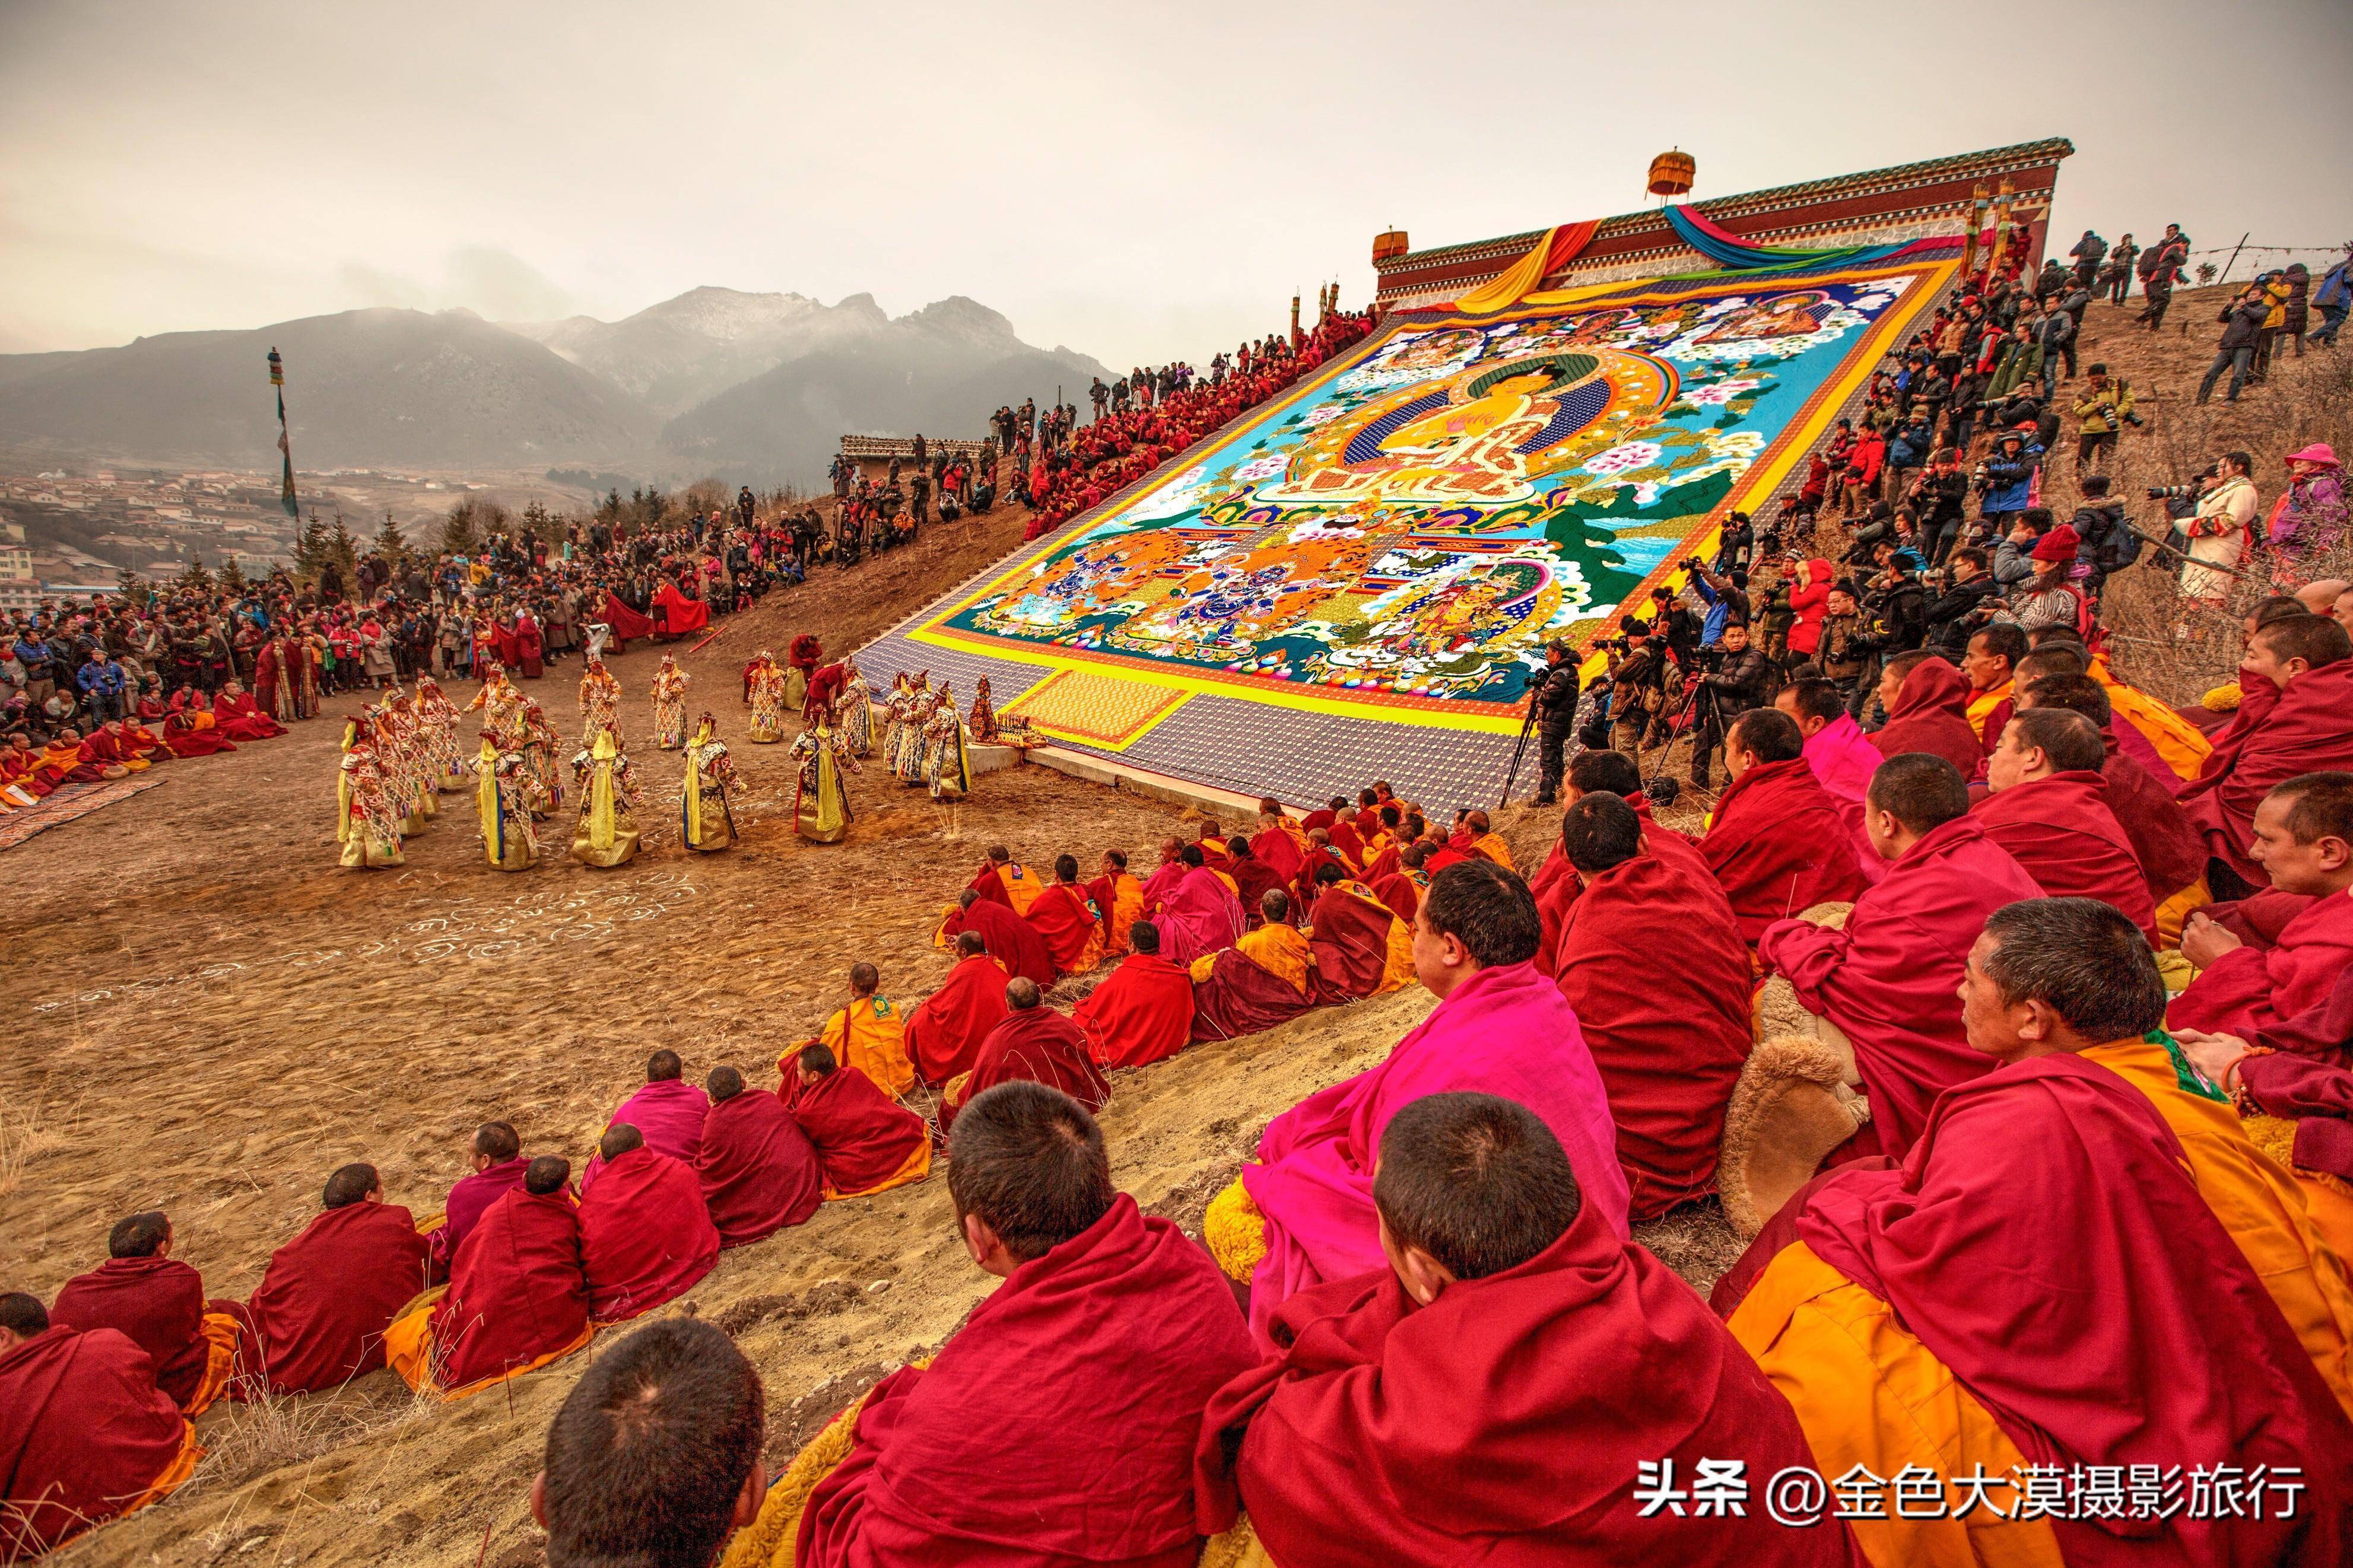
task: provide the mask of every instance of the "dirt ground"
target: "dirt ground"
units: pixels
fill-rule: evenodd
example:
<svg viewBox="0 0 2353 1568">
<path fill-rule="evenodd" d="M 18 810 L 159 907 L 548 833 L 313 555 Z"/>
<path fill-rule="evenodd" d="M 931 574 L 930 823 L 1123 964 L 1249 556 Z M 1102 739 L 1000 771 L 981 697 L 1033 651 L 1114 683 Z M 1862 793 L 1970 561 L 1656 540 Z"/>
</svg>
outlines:
<svg viewBox="0 0 2353 1568">
<path fill-rule="evenodd" d="M 511 1120 L 531 1151 L 582 1159 L 657 1046 L 681 1049 L 695 1076 L 731 1062 L 759 1080 L 836 1005 L 853 961 L 877 962 L 888 993 L 912 1001 L 934 988 L 947 964 L 929 941 L 937 912 L 993 841 L 1034 865 L 1118 846 L 1148 862 L 1177 810 L 1032 766 L 982 777 L 966 803 L 941 807 L 872 767 L 850 782 L 856 821 L 846 844 L 810 847 L 792 834 L 786 747 L 744 744 L 740 667 L 751 653 L 815 630 L 832 650 L 854 646 L 1010 546 L 1018 513 L 938 531 L 913 551 L 775 596 L 687 660 L 693 705 L 715 711 L 747 785 L 734 851 L 696 857 L 677 843 L 677 755 L 641 749 L 647 847 L 628 867 L 596 871 L 559 857 L 513 877 L 483 864 L 468 795 L 450 795 L 396 871 L 342 871 L 332 838 L 336 723 L 323 719 L 230 755 L 167 764 L 166 784 L 7 852 L 8 1005 L 19 1047 L 0 1062 L 0 1285 L 43 1295 L 102 1258 L 106 1229 L 123 1214 L 161 1206 L 213 1295 L 248 1293 L 271 1250 L 308 1221 L 327 1172 L 353 1159 L 378 1165 L 391 1202 L 438 1210 L 478 1121 Z M 181 1493 L 67 1549 L 66 1564 L 376 1563 L 519 1568 L 543 1560 L 526 1497 L 547 1424 L 592 1352 L 453 1406 L 417 1401 L 387 1373 L 326 1397 L 217 1408 L 199 1423 L 211 1457 Z M 670 1312 L 699 1312 L 728 1329 L 762 1371 L 771 1397 L 770 1457 L 777 1463 L 874 1377 L 944 1342 L 989 1285 L 957 1247 L 943 1180 L 826 1208 L 807 1225 L 734 1252 Z M 1120 1184 L 1149 1209 L 1193 1226 L 1275 1112 L 1376 1060 L 1430 1005 L 1417 988 L 1118 1076 L 1103 1120 Z M 1653 1246 L 1704 1288 L 1734 1253 L 1712 1205 L 1645 1230 Z M 655 650 L 641 644 L 611 662 L 624 687 L 624 732 L 647 733 Z M 579 733 L 576 659 L 528 689 L 568 737 Z M 1513 830 L 1535 857 L 1552 826 L 1529 817 Z"/>
</svg>

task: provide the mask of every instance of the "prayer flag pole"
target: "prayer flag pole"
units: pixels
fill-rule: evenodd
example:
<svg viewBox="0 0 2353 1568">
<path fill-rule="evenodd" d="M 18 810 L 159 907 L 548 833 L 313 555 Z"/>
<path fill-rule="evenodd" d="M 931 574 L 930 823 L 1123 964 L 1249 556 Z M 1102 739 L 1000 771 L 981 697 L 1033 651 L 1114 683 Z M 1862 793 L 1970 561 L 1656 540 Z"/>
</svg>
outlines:
<svg viewBox="0 0 2353 1568">
<path fill-rule="evenodd" d="M 280 423 L 280 434 L 278 444 L 282 458 L 280 506 L 290 518 L 299 518 L 299 509 L 290 457 L 290 443 L 283 396 L 284 375 L 282 359 L 273 345 L 268 354 L 271 385 L 276 393 L 278 416 Z"/>
</svg>

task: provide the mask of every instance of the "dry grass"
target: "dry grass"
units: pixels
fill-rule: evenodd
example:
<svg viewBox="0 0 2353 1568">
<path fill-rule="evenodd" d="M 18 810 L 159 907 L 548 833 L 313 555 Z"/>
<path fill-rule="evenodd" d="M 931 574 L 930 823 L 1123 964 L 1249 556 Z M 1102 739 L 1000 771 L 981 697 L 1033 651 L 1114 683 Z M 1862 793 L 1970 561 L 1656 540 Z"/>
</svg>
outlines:
<svg viewBox="0 0 2353 1568">
<path fill-rule="evenodd" d="M 378 1440 L 425 1418 L 440 1405 L 438 1398 L 415 1394 L 388 1373 L 364 1380 L 382 1387 L 357 1386 L 325 1394 L 280 1395 L 264 1392 L 243 1403 L 218 1405 L 201 1433 L 207 1457 L 181 1491 L 185 1497 L 231 1490 L 265 1473 L 320 1458 L 348 1444 Z"/>
<path fill-rule="evenodd" d="M 52 1113 L 40 1102 L 27 1099 L 0 1099 L 0 1197 L 12 1193 L 27 1167 L 39 1158 L 71 1144 L 72 1115 Z"/>
</svg>

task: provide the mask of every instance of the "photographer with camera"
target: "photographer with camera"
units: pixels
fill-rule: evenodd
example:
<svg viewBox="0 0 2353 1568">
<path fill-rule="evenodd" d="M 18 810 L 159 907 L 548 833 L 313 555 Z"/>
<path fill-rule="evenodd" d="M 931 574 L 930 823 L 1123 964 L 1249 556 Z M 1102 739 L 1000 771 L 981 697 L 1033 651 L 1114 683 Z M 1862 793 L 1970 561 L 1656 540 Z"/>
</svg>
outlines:
<svg viewBox="0 0 2353 1568">
<path fill-rule="evenodd" d="M 1569 643 L 1556 638 L 1546 644 L 1545 673 L 1530 685 L 1531 714 L 1539 731 L 1539 787 L 1535 805 L 1556 805 L 1558 787 L 1566 769 L 1566 750 L 1574 731 L 1578 699 L 1578 665 Z"/>
<path fill-rule="evenodd" d="M 1742 713 L 1767 702 L 1774 686 L 1772 667 L 1762 651 L 1751 647 L 1746 625 L 1736 620 L 1726 625 L 1709 668 L 1696 679 L 1692 693 L 1693 743 L 1691 778 L 1694 789 L 1710 789 L 1712 754 L 1723 742 L 1731 722 Z"/>
<path fill-rule="evenodd" d="M 2007 531 L 2017 515 L 2029 505 L 2033 477 L 2043 452 L 2026 433 L 2016 428 L 2006 428 L 1999 436 L 1994 454 L 1978 463 L 1972 480 L 1980 496 L 1980 523 L 1986 537 L 1997 536 Z"/>
<path fill-rule="evenodd" d="M 1667 654 L 1664 638 L 1654 636 L 1648 623 L 1637 617 L 1622 622 L 1622 634 L 1609 645 L 1611 746 L 1638 757 L 1651 728 L 1662 719 Z"/>
<path fill-rule="evenodd" d="M 1953 551 L 1944 584 L 1924 605 L 1925 648 L 1957 665 L 1973 633 L 1989 621 L 1999 604 L 2000 584 L 1991 577 L 1987 552 L 1973 545 Z"/>
<path fill-rule="evenodd" d="M 2128 384 L 2120 378 L 2111 379 L 2105 363 L 2090 365 L 2085 394 L 2072 405 L 2080 421 L 2075 467 L 2079 473 L 2096 459 L 2103 468 L 2107 458 L 2115 452 L 2123 425 L 2140 422 L 2133 413 L 2134 398 Z"/>
</svg>

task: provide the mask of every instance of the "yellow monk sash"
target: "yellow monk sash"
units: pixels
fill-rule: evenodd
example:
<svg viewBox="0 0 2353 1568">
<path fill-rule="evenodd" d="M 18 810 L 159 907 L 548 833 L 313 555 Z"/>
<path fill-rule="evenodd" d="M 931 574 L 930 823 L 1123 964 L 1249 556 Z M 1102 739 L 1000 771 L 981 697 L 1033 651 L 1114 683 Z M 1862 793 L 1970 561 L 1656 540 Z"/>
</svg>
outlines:
<svg viewBox="0 0 2353 1568">
<path fill-rule="evenodd" d="M 1997 688 L 1973 695 L 1967 707 L 1967 717 L 1973 730 L 1982 742 L 1987 722 L 1992 711 L 2001 701 L 2013 698 L 2013 681 L 2006 679 Z"/>
<path fill-rule="evenodd" d="M 1238 951 L 1251 963 L 1291 986 L 1303 997 L 1309 993 L 1309 970 L 1314 959 L 1310 942 L 1295 929 L 1286 924 L 1270 924 L 1244 933 L 1235 944 Z"/>
</svg>

